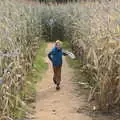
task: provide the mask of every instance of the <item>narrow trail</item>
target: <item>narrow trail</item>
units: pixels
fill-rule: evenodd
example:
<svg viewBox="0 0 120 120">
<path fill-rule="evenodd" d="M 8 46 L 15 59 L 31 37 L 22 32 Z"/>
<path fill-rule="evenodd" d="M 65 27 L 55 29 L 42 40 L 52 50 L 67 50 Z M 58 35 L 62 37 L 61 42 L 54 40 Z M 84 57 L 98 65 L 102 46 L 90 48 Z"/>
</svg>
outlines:
<svg viewBox="0 0 120 120">
<path fill-rule="evenodd" d="M 53 74 L 52 70 L 52 66 L 50 62 L 47 57 L 47 55 L 48 51 L 52 48 L 54 44 L 52 43 L 48 43 L 48 46 L 46 50 L 46 57 L 45 59 L 49 66 L 48 65 L 48 69 L 44 75 L 42 81 L 38 82 L 37 87 L 37 93 L 35 107 L 36 105 L 35 113 L 33 116 L 33 120 L 92 120 L 91 118 L 83 113 L 77 113 L 77 109 L 84 105 L 85 104 L 84 99 L 85 99 L 84 96 L 77 97 L 75 89 L 76 85 L 72 83 L 74 74 L 73 73 L 73 69 L 69 67 L 67 62 L 65 58 L 63 58 L 62 76 L 61 90 L 60 91 L 56 91 L 52 79 Z"/>
</svg>

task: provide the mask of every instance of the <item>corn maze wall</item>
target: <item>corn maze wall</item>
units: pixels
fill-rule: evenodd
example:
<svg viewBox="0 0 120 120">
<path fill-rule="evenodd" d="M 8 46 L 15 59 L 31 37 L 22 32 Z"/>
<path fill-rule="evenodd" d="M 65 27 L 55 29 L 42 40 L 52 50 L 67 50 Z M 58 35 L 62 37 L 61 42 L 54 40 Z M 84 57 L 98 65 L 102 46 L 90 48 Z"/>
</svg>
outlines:
<svg viewBox="0 0 120 120">
<path fill-rule="evenodd" d="M 82 67 L 78 69 L 81 75 L 86 76 L 85 82 L 89 85 L 91 90 L 90 92 L 89 101 L 94 98 L 97 102 L 100 110 L 104 111 L 108 111 L 112 109 L 120 106 L 120 41 L 120 4 L 119 0 L 118 1 L 104 2 L 98 3 L 100 2 L 87 2 L 83 4 L 77 3 L 62 5 L 52 5 L 48 6 L 43 4 L 35 6 L 13 0 L 6 0 L 0 2 L 0 117 L 1 120 L 17 119 L 18 115 L 21 111 L 25 113 L 26 109 L 26 95 L 23 95 L 21 91 L 24 91 L 26 85 L 30 83 L 25 80 L 25 75 L 31 70 L 33 62 L 34 56 L 36 55 L 36 51 L 42 43 L 42 39 L 50 40 L 55 39 L 67 40 L 71 44 L 73 52 L 76 54 L 78 60 L 82 62 Z"/>
<path fill-rule="evenodd" d="M 6 0 L 0 2 L 0 119 L 3 120 L 7 120 L 11 118 L 15 119 L 17 115 L 21 114 L 21 112 L 25 112 L 26 105 L 25 101 L 26 97 L 27 96 L 22 93 L 27 85 L 28 84 L 29 84 L 27 80 L 25 80 L 25 76 L 30 70 L 32 66 L 33 59 L 36 53 L 36 51 L 39 47 L 42 42 L 42 28 L 43 30 L 41 23 L 40 9 L 36 7 L 33 7 L 30 5 L 18 2 L 14 0 Z"/>
</svg>

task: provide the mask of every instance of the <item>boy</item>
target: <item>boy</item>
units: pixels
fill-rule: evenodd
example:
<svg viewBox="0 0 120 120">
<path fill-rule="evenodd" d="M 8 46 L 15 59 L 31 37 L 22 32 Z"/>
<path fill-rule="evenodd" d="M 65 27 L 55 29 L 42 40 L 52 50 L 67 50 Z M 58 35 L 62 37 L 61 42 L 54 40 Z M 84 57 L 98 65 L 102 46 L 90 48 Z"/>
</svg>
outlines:
<svg viewBox="0 0 120 120">
<path fill-rule="evenodd" d="M 59 90 L 60 89 L 61 75 L 62 60 L 62 55 L 66 56 L 67 54 L 63 52 L 62 46 L 62 42 L 59 40 L 58 39 L 55 43 L 55 47 L 48 53 L 48 58 L 51 60 L 53 67 L 54 74 L 53 79 L 54 83 L 58 86 L 56 86 L 56 90 Z"/>
</svg>

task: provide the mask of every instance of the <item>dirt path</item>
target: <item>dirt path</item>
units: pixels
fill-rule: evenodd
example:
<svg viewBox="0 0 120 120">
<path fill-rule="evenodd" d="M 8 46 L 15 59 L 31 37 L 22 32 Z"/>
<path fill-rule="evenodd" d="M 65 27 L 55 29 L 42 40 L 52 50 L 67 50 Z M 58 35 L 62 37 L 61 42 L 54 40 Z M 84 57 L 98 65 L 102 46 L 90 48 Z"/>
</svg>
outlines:
<svg viewBox="0 0 120 120">
<path fill-rule="evenodd" d="M 73 71 L 68 65 L 64 57 L 64 62 L 62 70 L 62 80 L 61 89 L 60 91 L 56 91 L 52 79 L 53 72 L 52 71 L 52 67 L 50 62 L 46 56 L 46 62 L 48 62 L 49 66 L 48 70 L 47 71 L 43 76 L 42 82 L 41 80 L 37 85 L 37 91 L 36 104 L 36 108 L 34 118 L 34 120 L 91 120 L 91 118 L 90 117 L 86 115 L 81 113 L 77 113 L 77 109 L 85 104 L 84 101 L 84 96 L 78 97 L 76 95 L 74 90 L 75 86 L 72 82 L 73 76 Z M 46 50 L 46 54 L 53 46 L 53 44 L 51 43 L 49 43 L 47 48 Z"/>
</svg>

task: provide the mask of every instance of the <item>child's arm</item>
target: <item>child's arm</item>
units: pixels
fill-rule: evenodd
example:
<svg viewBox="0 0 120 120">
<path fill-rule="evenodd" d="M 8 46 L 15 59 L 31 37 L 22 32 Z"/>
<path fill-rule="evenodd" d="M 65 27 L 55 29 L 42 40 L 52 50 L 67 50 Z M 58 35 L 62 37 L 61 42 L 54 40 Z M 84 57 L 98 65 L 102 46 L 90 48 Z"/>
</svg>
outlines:
<svg viewBox="0 0 120 120">
<path fill-rule="evenodd" d="M 62 53 L 64 56 L 68 56 L 68 54 L 63 50 L 62 49 Z"/>
<path fill-rule="evenodd" d="M 75 59 L 76 58 L 74 54 L 72 52 L 66 51 L 63 50 L 62 52 L 64 56 L 68 56 L 72 59 Z"/>
<path fill-rule="evenodd" d="M 48 54 L 48 58 L 52 61 L 52 52 L 51 50 Z"/>
<path fill-rule="evenodd" d="M 65 56 L 67 56 L 69 55 L 63 52 L 64 57 Z"/>
</svg>

